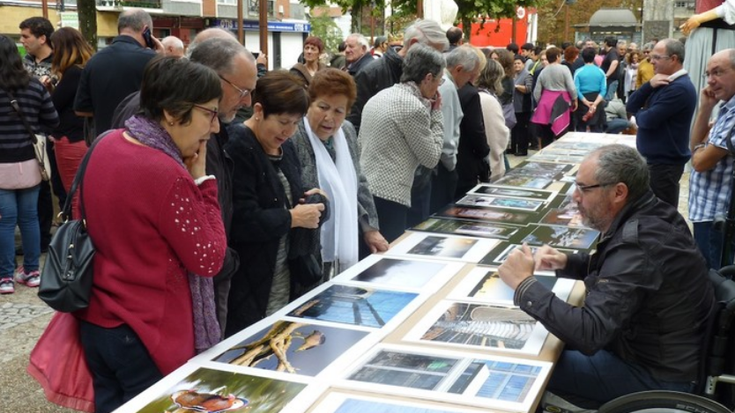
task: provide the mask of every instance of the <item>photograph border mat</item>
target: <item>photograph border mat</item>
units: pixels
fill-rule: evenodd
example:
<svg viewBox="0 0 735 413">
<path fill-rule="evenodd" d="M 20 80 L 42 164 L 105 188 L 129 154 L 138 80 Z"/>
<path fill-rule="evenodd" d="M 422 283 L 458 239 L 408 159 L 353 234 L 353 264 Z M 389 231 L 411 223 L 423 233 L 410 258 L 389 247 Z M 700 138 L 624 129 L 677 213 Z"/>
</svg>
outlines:
<svg viewBox="0 0 735 413">
<path fill-rule="evenodd" d="M 544 206 L 545 201 L 533 199 L 512 197 L 495 196 L 491 196 L 479 194 L 467 194 L 455 202 L 456 205 L 471 206 L 486 208 L 519 210 L 522 211 L 535 212 Z M 513 203 L 524 203 L 528 206 L 516 205 L 514 206 Z M 497 205 L 497 203 L 504 203 L 502 202 L 510 203 L 507 205 Z"/>
<path fill-rule="evenodd" d="M 473 302 L 461 300 L 443 300 L 428 311 L 426 315 L 417 323 L 411 329 L 403 338 L 403 341 L 410 342 L 425 343 L 437 346 L 446 346 L 462 350 L 490 350 L 511 355 L 516 354 L 522 354 L 534 356 L 538 356 L 547 338 L 549 333 L 542 324 L 528 315 L 519 308 L 511 304 L 511 305 L 496 303 L 487 303 Z M 528 337 L 521 348 L 517 349 L 482 345 L 457 343 L 453 342 L 428 339 L 423 338 L 436 324 L 448 309 L 454 305 L 480 306 L 487 307 L 495 307 L 501 310 L 519 311 L 521 316 L 527 317 L 528 321 L 532 321 L 533 326 Z"/>
<path fill-rule="evenodd" d="M 522 359 L 503 356 L 471 354 L 451 350 L 423 347 L 415 347 L 404 345 L 389 345 L 379 344 L 361 357 L 345 371 L 340 381 L 335 382 L 333 387 L 338 387 L 381 394 L 383 393 L 420 399 L 434 400 L 462 405 L 479 406 L 477 407 L 514 411 L 529 411 L 541 392 L 552 367 L 552 363 L 538 360 Z M 497 362 L 523 365 L 540 369 L 523 400 L 516 402 L 479 397 L 467 393 L 479 390 L 480 386 L 485 382 L 483 378 L 475 377 L 470 383 L 462 394 L 449 393 L 444 391 L 425 390 L 399 386 L 372 383 L 347 379 L 382 351 L 433 357 L 455 359 L 459 364 L 457 368 L 465 368 L 475 361 L 486 362 Z M 458 379 L 465 370 L 453 372 L 452 378 Z"/>
<path fill-rule="evenodd" d="M 442 404 L 432 401 L 409 399 L 401 399 L 379 395 L 351 393 L 330 389 L 324 398 L 307 411 L 311 413 L 336 413 L 343 403 L 349 400 L 355 400 L 378 404 L 382 407 L 387 405 L 391 407 L 395 406 L 395 409 L 391 408 L 389 413 L 404 413 L 406 409 L 420 409 L 414 411 L 408 410 L 413 413 L 499 413 L 486 410 L 467 407 L 460 407 Z M 383 409 L 379 413 L 387 413 Z M 369 411 L 364 411 L 361 413 L 372 413 Z"/>
<path fill-rule="evenodd" d="M 517 225 L 490 221 L 482 221 L 459 218 L 433 216 L 409 229 L 410 231 L 434 233 L 483 238 L 492 239 L 505 240 L 509 239 L 525 227 Z M 490 227 L 494 229 L 502 230 L 503 234 L 491 234 L 483 233 L 481 227 L 477 230 L 458 230 L 464 226 Z M 442 232 L 437 226 L 456 226 L 453 231 Z M 432 226 L 428 229 L 421 228 L 423 226 Z"/>
<path fill-rule="evenodd" d="M 384 253 L 386 256 L 405 257 L 413 258 L 418 257 L 442 260 L 447 260 L 476 263 L 496 247 L 500 242 L 500 240 L 494 239 L 452 235 L 438 233 L 422 232 L 410 232 L 408 236 L 403 239 L 397 244 L 392 246 L 388 251 Z M 427 255 L 408 253 L 417 245 L 429 237 L 452 239 L 469 239 L 477 241 L 463 256 L 458 258 L 442 257 L 434 257 Z"/>
<path fill-rule="evenodd" d="M 525 188 L 524 187 L 500 185 L 484 183 L 480 183 L 469 191 L 466 193 L 484 196 L 500 196 L 508 198 L 514 198 L 538 200 L 548 202 L 552 200 L 556 196 L 558 192 L 545 189 Z M 500 194 L 482 192 L 482 188 L 487 188 L 494 189 L 498 191 L 513 191 L 524 192 L 528 194 L 532 194 L 532 196 Z"/>
<path fill-rule="evenodd" d="M 478 299 L 467 295 L 474 290 L 489 272 L 497 272 L 497 267 L 477 267 L 472 269 L 452 291 L 447 295 L 446 299 L 458 301 L 464 301 L 474 303 L 499 304 L 502 305 L 513 305 L 513 289 L 504 284 L 502 284 L 507 290 L 507 294 L 511 298 L 507 300 L 494 300 Z M 552 292 L 560 299 L 567 303 L 577 280 L 565 278 L 556 277 L 554 272 L 548 271 L 536 271 L 533 275 L 542 276 L 555 277 L 556 281 Z"/>
</svg>

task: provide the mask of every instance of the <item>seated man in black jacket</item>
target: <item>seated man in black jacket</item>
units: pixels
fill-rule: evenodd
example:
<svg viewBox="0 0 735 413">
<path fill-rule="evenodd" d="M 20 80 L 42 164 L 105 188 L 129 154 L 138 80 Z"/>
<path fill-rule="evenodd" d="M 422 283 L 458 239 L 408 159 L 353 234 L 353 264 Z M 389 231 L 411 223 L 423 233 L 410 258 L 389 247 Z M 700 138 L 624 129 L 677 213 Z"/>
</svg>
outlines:
<svg viewBox="0 0 735 413">
<path fill-rule="evenodd" d="M 546 245 L 533 256 L 527 246 L 515 251 L 499 269 L 500 278 L 515 290 L 514 302 L 567 345 L 556 365 L 547 389 L 556 394 L 571 395 L 603 403 L 625 394 L 654 389 L 691 391 L 698 372 L 700 349 L 707 318 L 714 301 L 713 289 L 707 275 L 707 268 L 685 221 L 675 208 L 656 198 L 650 190 L 648 169 L 645 161 L 634 148 L 622 145 L 609 145 L 593 151 L 582 162 L 576 178 L 576 188 L 573 196 L 586 225 L 600 231 L 602 235 L 595 254 L 586 253 L 566 255 Z M 531 276 L 534 270 L 556 270 L 558 276 L 585 280 L 586 293 L 583 306 L 577 307 L 565 302 Z"/>
</svg>

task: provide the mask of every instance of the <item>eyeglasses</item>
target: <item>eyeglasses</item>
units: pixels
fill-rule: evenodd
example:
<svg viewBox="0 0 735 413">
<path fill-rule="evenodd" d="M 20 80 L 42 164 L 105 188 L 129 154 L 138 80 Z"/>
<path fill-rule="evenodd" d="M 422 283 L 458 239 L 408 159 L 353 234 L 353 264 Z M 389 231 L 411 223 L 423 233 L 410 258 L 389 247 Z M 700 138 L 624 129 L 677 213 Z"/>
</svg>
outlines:
<svg viewBox="0 0 735 413">
<path fill-rule="evenodd" d="M 201 105 L 195 104 L 193 104 L 193 107 L 197 108 L 211 114 L 211 116 L 210 123 L 214 122 L 218 115 L 218 110 L 214 109 L 211 109 Z"/>
<path fill-rule="evenodd" d="M 227 79 L 220 75 L 220 79 L 224 81 L 234 88 L 235 90 L 239 92 L 239 99 L 243 99 L 251 93 L 251 90 L 246 89 L 242 89 Z"/>
<path fill-rule="evenodd" d="M 704 75 L 703 75 L 705 79 L 712 77 L 719 78 L 728 72 L 727 70 L 721 69 L 718 68 L 710 72 L 709 71 L 705 71 Z"/>
<path fill-rule="evenodd" d="M 660 60 L 671 59 L 671 56 L 666 55 L 650 54 L 650 58 L 653 60 Z"/>
<path fill-rule="evenodd" d="M 586 193 L 594 189 L 612 185 L 615 183 L 604 183 L 589 185 L 585 185 L 575 182 L 575 185 L 578 190 L 582 193 Z"/>
<path fill-rule="evenodd" d="M 438 85 L 442 85 L 445 81 L 446 80 L 441 74 L 439 75 L 434 75 L 430 73 L 432 76 L 434 80 L 439 79 L 438 81 Z M 439 77 L 440 76 L 442 77 Z"/>
</svg>

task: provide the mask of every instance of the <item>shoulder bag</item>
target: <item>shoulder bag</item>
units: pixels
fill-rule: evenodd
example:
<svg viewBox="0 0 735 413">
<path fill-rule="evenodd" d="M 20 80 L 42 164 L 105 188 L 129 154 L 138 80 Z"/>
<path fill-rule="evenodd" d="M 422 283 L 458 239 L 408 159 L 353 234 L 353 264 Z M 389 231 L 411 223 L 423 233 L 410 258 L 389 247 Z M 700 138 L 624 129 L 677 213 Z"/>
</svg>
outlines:
<svg viewBox="0 0 735 413">
<path fill-rule="evenodd" d="M 93 276 L 93 258 L 95 254 L 95 248 L 87 230 L 86 216 L 83 199 L 83 182 L 86 168 L 94 148 L 101 139 L 98 139 L 86 153 L 75 176 L 71 189 L 68 195 L 61 214 L 64 221 L 58 228 L 49 245 L 46 261 L 41 273 L 38 297 L 56 311 L 65 312 L 71 312 L 86 308 L 89 304 L 91 296 Z M 72 211 L 72 201 L 78 187 L 79 191 L 79 201 L 80 219 L 75 220 L 71 219 Z"/>
<path fill-rule="evenodd" d="M 33 130 L 25 118 L 19 106 L 17 101 L 11 92 L 7 91 L 8 94 L 11 100 L 10 103 L 13 108 L 17 113 L 28 133 L 33 145 L 41 176 L 44 181 L 49 181 L 51 172 L 51 168 L 46 146 L 47 143 L 46 136 L 39 134 L 35 134 Z"/>
</svg>

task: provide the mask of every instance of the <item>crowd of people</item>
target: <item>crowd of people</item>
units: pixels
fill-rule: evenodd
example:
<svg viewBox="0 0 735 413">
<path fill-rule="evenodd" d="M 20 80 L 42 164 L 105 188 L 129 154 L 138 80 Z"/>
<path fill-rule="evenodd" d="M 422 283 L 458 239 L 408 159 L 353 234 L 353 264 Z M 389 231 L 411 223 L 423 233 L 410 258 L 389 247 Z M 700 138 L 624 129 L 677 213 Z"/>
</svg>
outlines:
<svg viewBox="0 0 735 413">
<path fill-rule="evenodd" d="M 112 411 L 196 354 L 279 310 L 304 292 L 340 273 L 370 253 L 382 252 L 408 228 L 455 201 L 478 183 L 496 181 L 508 170 L 507 153 L 522 157 L 571 131 L 616 133 L 637 128 L 637 149 L 609 146 L 589 154 L 578 173 L 574 197 L 587 225 L 604 233 L 596 256 L 568 255 L 544 246 L 534 255 L 526 248 L 513 253 L 500 270 L 501 278 L 516 290 L 516 303 L 573 348 L 555 370 L 549 387 L 603 402 L 630 391 L 660 388 L 689 391 L 699 353 L 696 337 L 711 303 L 705 268 L 720 266 L 725 241 L 713 221 L 726 210 L 732 193 L 732 162 L 727 143 L 735 133 L 735 48 L 713 54 L 706 65 L 707 85 L 698 92 L 684 69 L 685 46 L 675 38 L 648 42 L 641 47 L 609 36 L 599 46 L 593 41 L 542 48 L 530 43 L 489 50 L 465 44 L 459 28 L 442 29 L 436 21 L 420 20 L 408 27 L 397 45 L 380 36 L 371 45 L 363 34 L 351 33 L 340 47 L 342 54 L 326 60 L 324 41 L 312 35 L 305 39 L 301 61 L 289 70 L 266 70 L 266 55 L 254 56 L 227 31 L 215 28 L 202 30 L 187 47 L 173 36 L 160 40 L 147 35 L 154 24 L 146 11 L 134 9 L 120 13 L 117 38 L 96 54 L 75 28 L 54 29 L 48 20 L 35 16 L 19 24 L 27 55 L 21 59 L 13 40 L 0 35 L 0 101 L 18 101 L 22 114 L 1 103 L 0 109 L 0 272 L 0 294 L 14 293 L 16 283 L 39 286 L 39 257 L 50 238 L 52 190 L 62 205 L 84 156 L 90 156 L 83 195 L 73 200 L 75 216 L 84 207 L 89 233 L 97 250 L 90 307 L 74 314 L 93 384 L 97 412 Z M 587 280 L 586 306 L 571 309 L 531 277 L 534 269 L 558 270 L 558 274 Z M 38 135 L 47 135 L 53 173 L 50 183 L 42 180 L 24 118 Z M 690 212 L 694 237 L 677 211 L 681 173 L 691 158 Z M 616 371 L 626 385 L 617 387 L 577 377 L 580 363 Z M 672 344 L 681 355 L 656 356 L 655 350 Z M 15 251 L 15 227 L 20 227 L 23 251 Z M 713 126 L 709 121 L 718 102 L 722 102 Z M 22 265 L 16 266 L 16 253 L 23 255 Z"/>
</svg>

